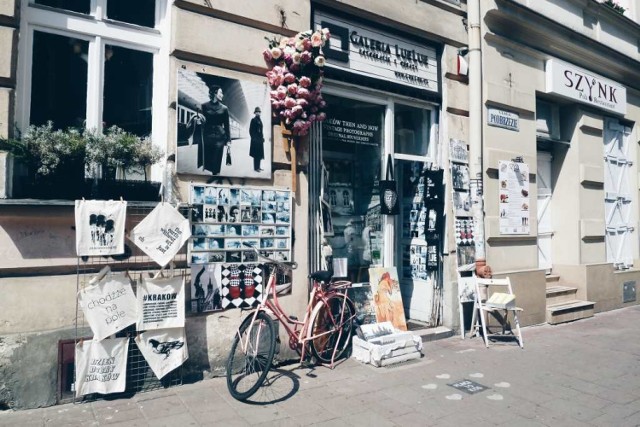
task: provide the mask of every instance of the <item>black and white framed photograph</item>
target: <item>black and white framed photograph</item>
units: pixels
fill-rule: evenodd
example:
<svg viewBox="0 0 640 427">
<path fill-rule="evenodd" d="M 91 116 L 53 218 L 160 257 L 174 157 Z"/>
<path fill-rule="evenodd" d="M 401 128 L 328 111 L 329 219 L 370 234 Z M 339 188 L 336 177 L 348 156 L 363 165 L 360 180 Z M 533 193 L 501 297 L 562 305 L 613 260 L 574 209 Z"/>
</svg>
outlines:
<svg viewBox="0 0 640 427">
<path fill-rule="evenodd" d="M 455 216 L 460 217 L 460 216 L 464 217 L 472 215 L 471 210 L 471 206 L 468 192 L 460 191 L 455 191 L 453 195 L 454 212 Z"/>
<path fill-rule="evenodd" d="M 469 191 L 470 178 L 469 173 L 469 168 L 467 165 L 453 164 L 451 165 L 452 175 L 452 185 L 454 189 Z"/>
<path fill-rule="evenodd" d="M 195 72 L 184 68 L 179 68 L 177 78 L 177 173 L 199 175 L 267 179 L 271 178 L 271 105 L 267 84 L 248 80 L 240 80 L 211 74 Z"/>
<path fill-rule="evenodd" d="M 456 139 L 450 139 L 450 161 L 454 162 L 463 163 L 468 163 L 469 153 L 467 145 L 464 141 Z"/>
</svg>

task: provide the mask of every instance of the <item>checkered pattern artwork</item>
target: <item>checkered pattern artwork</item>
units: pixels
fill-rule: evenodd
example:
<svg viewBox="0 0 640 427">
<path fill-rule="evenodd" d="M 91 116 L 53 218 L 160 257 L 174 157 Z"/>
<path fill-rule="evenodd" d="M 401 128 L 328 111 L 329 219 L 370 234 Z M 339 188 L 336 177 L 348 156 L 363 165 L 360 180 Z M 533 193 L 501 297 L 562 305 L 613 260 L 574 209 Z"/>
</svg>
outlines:
<svg viewBox="0 0 640 427">
<path fill-rule="evenodd" d="M 223 265 L 221 274 L 222 276 L 222 308 L 248 308 L 256 306 L 261 300 L 263 287 L 263 265 L 259 264 L 232 264 L 230 265 Z"/>
<path fill-rule="evenodd" d="M 455 232 L 456 244 L 459 246 L 469 246 L 474 244 L 474 223 L 473 219 L 455 219 Z"/>
</svg>

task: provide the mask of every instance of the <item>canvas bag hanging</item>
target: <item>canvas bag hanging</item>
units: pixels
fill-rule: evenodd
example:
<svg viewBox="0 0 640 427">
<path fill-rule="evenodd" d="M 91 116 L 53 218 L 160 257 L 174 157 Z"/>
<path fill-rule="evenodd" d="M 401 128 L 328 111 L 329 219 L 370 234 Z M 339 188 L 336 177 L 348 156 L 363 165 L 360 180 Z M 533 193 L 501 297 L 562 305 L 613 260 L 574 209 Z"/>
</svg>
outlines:
<svg viewBox="0 0 640 427">
<path fill-rule="evenodd" d="M 385 180 L 380 180 L 379 182 L 380 198 L 381 214 L 388 215 L 397 215 L 399 211 L 397 188 L 393 173 L 393 160 L 391 155 L 389 154 L 387 161 L 386 174 Z"/>
<path fill-rule="evenodd" d="M 178 277 L 166 279 L 147 279 L 143 277 L 137 288 L 138 319 L 137 324 L 137 330 L 143 330 L 160 329 L 178 327 L 184 327 L 184 312 L 185 302 L 184 281 L 184 277 Z"/>
<path fill-rule="evenodd" d="M 162 267 L 169 263 L 187 240 L 191 237 L 191 233 L 188 219 L 184 218 L 174 207 L 167 203 L 160 203 L 130 232 L 129 239 L 133 242 L 152 259 Z"/>
<path fill-rule="evenodd" d="M 126 372 L 129 338 L 116 338 L 98 342 L 90 340 L 79 342 L 75 348 L 75 357 L 76 397 L 93 393 L 107 394 L 111 393 L 124 392 L 126 387 Z"/>
<path fill-rule="evenodd" d="M 161 329 L 144 332 L 135 337 L 135 341 L 140 351 L 156 376 L 161 379 L 169 373 L 184 363 L 188 358 L 188 352 L 185 332 L 185 328 L 172 328 L 168 329 Z"/>
<path fill-rule="evenodd" d="M 119 255 L 124 253 L 124 237 L 127 201 L 75 200 L 76 247 L 77 256 L 90 256 Z"/>
</svg>

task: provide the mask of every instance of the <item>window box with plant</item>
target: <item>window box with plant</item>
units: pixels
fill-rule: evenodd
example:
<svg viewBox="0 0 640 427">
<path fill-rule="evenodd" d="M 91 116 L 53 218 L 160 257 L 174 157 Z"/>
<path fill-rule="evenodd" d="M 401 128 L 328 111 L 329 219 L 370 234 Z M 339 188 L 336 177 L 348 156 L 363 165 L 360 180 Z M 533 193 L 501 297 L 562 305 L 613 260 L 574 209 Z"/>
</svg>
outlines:
<svg viewBox="0 0 640 427">
<path fill-rule="evenodd" d="M 45 125 L 31 126 L 17 139 L 0 140 L 0 150 L 9 151 L 15 158 L 13 189 L 12 198 L 58 199 L 99 198 L 103 199 L 122 198 L 129 200 L 154 201 L 159 199 L 160 183 L 147 181 L 147 168 L 161 160 L 163 154 L 158 148 L 153 146 L 149 138 L 141 138 L 114 126 L 103 133 L 84 131 L 72 128 L 57 131 L 51 121 Z M 137 173 L 144 176 L 144 180 L 126 180 L 127 173 Z M 116 179 L 117 171 L 124 179 Z"/>
<path fill-rule="evenodd" d="M 621 6 L 617 0 L 605 0 L 601 3 L 609 7 L 615 11 L 621 14 L 624 14 L 626 10 L 623 6 Z"/>
</svg>

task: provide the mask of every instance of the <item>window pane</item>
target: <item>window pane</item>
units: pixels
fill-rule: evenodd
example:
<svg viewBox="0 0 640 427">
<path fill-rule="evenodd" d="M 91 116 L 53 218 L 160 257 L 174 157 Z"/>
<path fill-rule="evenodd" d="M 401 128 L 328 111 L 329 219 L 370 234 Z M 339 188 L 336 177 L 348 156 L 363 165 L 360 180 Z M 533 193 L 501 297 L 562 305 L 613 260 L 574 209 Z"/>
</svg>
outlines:
<svg viewBox="0 0 640 427">
<path fill-rule="evenodd" d="M 428 153 L 430 130 L 430 110 L 416 108 L 399 104 L 395 104 L 395 130 L 394 134 L 395 142 L 395 152 L 397 153 L 424 156 Z"/>
<path fill-rule="evenodd" d="M 34 35 L 30 121 L 33 124 L 44 124 L 49 120 L 53 121 L 56 128 L 65 128 L 70 126 L 83 127 L 86 114 L 87 80 L 87 62 L 88 42 L 67 37 L 35 31 Z"/>
<path fill-rule="evenodd" d="M 153 72 L 153 54 L 115 46 L 107 45 L 105 49 L 105 70 L 103 123 L 105 128 L 116 125 L 132 133 L 142 136 L 149 135 L 151 131 L 151 119 Z"/>
<path fill-rule="evenodd" d="M 331 214 L 333 236 L 326 237 L 333 251 L 333 259 L 347 259 L 348 278 L 353 281 L 368 281 L 368 267 L 372 264 L 381 265 L 383 252 L 382 223 L 378 183 L 381 178 L 381 151 L 383 144 L 385 107 L 369 103 L 331 96 L 325 96 L 328 106 L 327 119 L 323 124 L 323 162 L 328 172 L 328 179 L 324 189 L 326 205 Z"/>
<path fill-rule="evenodd" d="M 110 19 L 148 27 L 154 27 L 155 23 L 155 0 L 135 0 L 135 6 L 132 6 L 132 0 L 108 0 L 107 7 L 107 17 Z"/>
<path fill-rule="evenodd" d="M 81 13 L 86 14 L 90 14 L 90 0 L 34 0 L 34 3 L 37 4 L 58 8 Z"/>
</svg>

